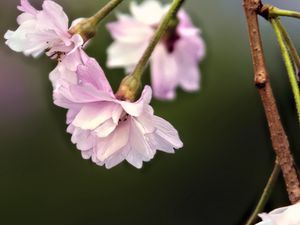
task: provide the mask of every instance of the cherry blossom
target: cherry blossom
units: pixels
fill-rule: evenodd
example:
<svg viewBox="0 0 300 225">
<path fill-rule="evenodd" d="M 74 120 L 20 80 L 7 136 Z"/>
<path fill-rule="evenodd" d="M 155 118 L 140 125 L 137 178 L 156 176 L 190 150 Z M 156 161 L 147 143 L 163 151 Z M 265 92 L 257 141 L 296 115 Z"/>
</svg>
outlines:
<svg viewBox="0 0 300 225">
<path fill-rule="evenodd" d="M 60 5 L 50 0 L 45 0 L 42 6 L 42 10 L 37 10 L 26 0 L 21 0 L 20 5 L 18 8 L 22 13 L 18 16 L 17 20 L 19 27 L 14 31 L 8 30 L 5 34 L 6 44 L 13 50 L 17 52 L 22 52 L 26 55 L 30 55 L 34 57 L 37 57 L 46 51 L 47 55 L 54 58 L 59 58 L 66 54 L 70 54 L 77 50 L 84 42 L 82 38 L 79 34 L 73 34 L 69 33 L 68 22 L 68 18 Z M 72 25 L 72 26 L 79 22 L 77 18 Z"/>
<path fill-rule="evenodd" d="M 151 67 L 151 77 L 154 96 L 161 99 L 174 99 L 176 96 L 176 88 L 179 86 L 187 91 L 195 91 L 200 89 L 200 73 L 198 64 L 203 58 L 205 54 L 205 44 L 200 34 L 200 30 L 193 25 L 190 18 L 183 9 L 179 11 L 177 18 L 172 21 L 169 29 L 155 49 L 150 61 Z M 108 58 L 107 65 L 110 67 L 124 67 L 127 72 L 131 71 L 142 55 L 161 20 L 170 6 L 163 6 L 159 1 L 153 0 L 147 0 L 139 5 L 133 1 L 130 5 L 130 11 L 132 15 L 118 14 L 118 21 L 110 23 L 107 26 L 114 40 L 112 44 L 108 49 Z"/>
<path fill-rule="evenodd" d="M 86 63 L 78 66 L 77 75 L 77 84 L 72 84 L 59 79 L 57 84 L 58 88 L 54 92 L 54 104 L 68 109 L 67 122 L 69 125 L 67 131 L 72 134 L 72 141 L 82 153 L 83 158 L 87 159 L 91 158 L 93 162 L 99 165 L 105 165 L 108 169 L 125 160 L 137 168 L 141 168 L 143 161 L 150 161 L 154 156 L 157 149 L 169 153 L 174 153 L 174 149 L 182 148 L 182 143 L 175 128 L 167 121 L 159 117 L 154 115 L 153 108 L 149 105 L 152 96 L 152 92 L 150 86 L 145 86 L 140 98 L 134 102 L 118 99 L 114 94 L 101 68 L 94 59 L 88 58 Z"/>
</svg>

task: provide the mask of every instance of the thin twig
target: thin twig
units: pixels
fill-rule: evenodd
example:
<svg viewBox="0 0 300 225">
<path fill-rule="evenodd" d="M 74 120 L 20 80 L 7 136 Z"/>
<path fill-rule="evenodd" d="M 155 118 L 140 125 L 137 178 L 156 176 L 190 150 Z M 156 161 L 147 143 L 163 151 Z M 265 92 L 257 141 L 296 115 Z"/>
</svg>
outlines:
<svg viewBox="0 0 300 225">
<path fill-rule="evenodd" d="M 299 19 L 300 19 L 300 12 L 288 10 L 281 9 L 269 4 L 266 4 L 265 3 L 264 8 L 268 8 L 268 12 L 271 17 L 284 16 L 289 17 L 293 17 Z"/>
<path fill-rule="evenodd" d="M 298 69 L 300 70 L 300 58 L 296 48 L 294 44 L 289 35 L 282 24 L 280 20 L 279 21 L 278 19 L 277 24 L 283 36 L 287 46 L 289 49 L 295 63 Z"/>
<path fill-rule="evenodd" d="M 300 93 L 298 84 L 293 66 L 293 64 L 289 54 L 288 49 L 285 42 L 278 23 L 281 21 L 277 18 L 271 18 L 270 21 L 272 25 L 276 35 L 281 51 L 284 62 L 286 67 L 293 93 L 297 111 L 298 117 L 299 123 L 300 121 Z"/>
<path fill-rule="evenodd" d="M 244 0 L 244 6 L 248 27 L 252 59 L 254 68 L 255 80 L 264 109 L 268 124 L 273 148 L 275 152 L 285 180 L 287 192 L 291 203 L 297 203 L 300 199 L 300 185 L 294 164 L 294 160 L 290 150 L 289 143 L 286 134 L 282 125 L 270 82 L 268 80 L 268 74 L 266 68 L 258 22 L 257 14 L 262 6 L 261 0 Z"/>
<path fill-rule="evenodd" d="M 281 170 L 280 167 L 276 161 L 272 172 L 270 176 L 262 194 L 256 206 L 248 220 L 245 225 L 253 225 L 256 221 L 258 217 L 258 214 L 262 212 L 272 192 L 276 182 L 278 178 L 278 176 Z"/>
<path fill-rule="evenodd" d="M 141 78 L 149 60 L 156 46 L 165 33 L 169 27 L 170 23 L 175 18 L 177 13 L 184 2 L 184 0 L 173 0 L 173 1 L 168 11 L 162 20 L 151 39 L 146 49 L 138 62 L 133 70 L 133 72 L 125 77 L 122 81 L 116 94 L 117 98 L 122 99 L 126 99 L 132 101 L 135 99 L 137 92 L 140 87 L 141 82 Z"/>
<path fill-rule="evenodd" d="M 150 57 L 155 47 L 163 35 L 166 31 L 171 20 L 176 16 L 177 12 L 180 8 L 184 2 L 184 0 L 173 0 L 173 2 L 168 12 L 156 30 L 154 35 L 150 41 L 149 45 L 148 46 L 143 55 L 134 69 L 132 73 L 132 75 L 136 77 L 141 76 Z"/>
</svg>

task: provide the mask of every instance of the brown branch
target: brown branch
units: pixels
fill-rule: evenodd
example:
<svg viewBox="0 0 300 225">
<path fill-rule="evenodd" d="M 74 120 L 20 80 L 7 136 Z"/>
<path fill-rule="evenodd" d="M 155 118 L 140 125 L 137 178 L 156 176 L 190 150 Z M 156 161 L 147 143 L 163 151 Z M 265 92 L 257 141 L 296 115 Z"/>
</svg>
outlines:
<svg viewBox="0 0 300 225">
<path fill-rule="evenodd" d="M 261 0 L 244 0 L 244 6 L 248 27 L 251 51 L 254 70 L 255 82 L 259 92 L 264 109 L 268 124 L 273 148 L 275 152 L 284 177 L 289 198 L 291 203 L 297 203 L 300 199 L 300 185 L 294 162 L 290 149 L 288 140 L 280 119 L 275 99 L 274 98 L 270 82 L 269 83 L 265 62 L 257 16 L 262 6 Z"/>
</svg>

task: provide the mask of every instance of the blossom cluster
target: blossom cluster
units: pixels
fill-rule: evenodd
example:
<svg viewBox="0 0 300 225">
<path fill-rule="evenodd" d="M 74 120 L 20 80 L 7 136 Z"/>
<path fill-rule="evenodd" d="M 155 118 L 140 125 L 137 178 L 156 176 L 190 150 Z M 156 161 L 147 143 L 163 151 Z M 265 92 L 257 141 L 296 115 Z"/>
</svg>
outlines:
<svg viewBox="0 0 300 225">
<path fill-rule="evenodd" d="M 182 9 L 177 16 L 155 50 L 151 59 L 152 88 L 146 84 L 138 100 L 123 98 L 114 93 L 101 67 L 95 59 L 88 56 L 84 49 L 87 40 L 80 33 L 72 32 L 72 28 L 80 23 L 84 19 L 77 19 L 69 26 L 68 18 L 61 6 L 50 0 L 44 0 L 41 10 L 36 9 L 26 0 L 21 0 L 18 9 L 22 12 L 17 19 L 19 26 L 15 31 L 7 31 L 5 35 L 6 43 L 12 50 L 36 57 L 44 53 L 51 58 L 58 60 L 58 64 L 49 76 L 53 86 L 53 98 L 56 105 L 67 109 L 67 131 L 72 135 L 71 140 L 81 152 L 83 159 L 90 159 L 95 163 L 110 168 L 125 160 L 137 168 L 141 168 L 144 161 L 148 161 L 153 158 L 157 150 L 172 153 L 183 146 L 176 129 L 168 122 L 160 117 L 154 115 L 154 111 L 150 104 L 153 87 L 155 97 L 163 99 L 174 99 L 177 85 L 188 91 L 198 90 L 200 77 L 198 66 L 199 61 L 205 56 L 205 46 L 198 28 L 194 27 L 187 13 Z M 164 6 L 154 0 L 149 0 L 139 5 L 133 2 L 130 6 L 132 16 L 119 14 L 117 22 L 108 23 L 107 27 L 114 39 L 114 43 L 108 48 L 108 67 L 124 67 L 127 72 L 131 71 L 143 53 L 160 22 L 170 6 Z"/>
</svg>

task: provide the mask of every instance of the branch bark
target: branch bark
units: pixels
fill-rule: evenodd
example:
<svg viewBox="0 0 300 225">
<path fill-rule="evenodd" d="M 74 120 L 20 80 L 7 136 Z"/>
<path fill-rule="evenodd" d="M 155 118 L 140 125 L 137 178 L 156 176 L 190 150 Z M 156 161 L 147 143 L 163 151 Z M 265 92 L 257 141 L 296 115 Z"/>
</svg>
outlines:
<svg viewBox="0 0 300 225">
<path fill-rule="evenodd" d="M 278 162 L 281 168 L 284 178 L 290 202 L 293 204 L 300 200 L 300 185 L 292 154 L 291 153 L 287 136 L 281 122 L 275 99 L 273 95 L 272 89 L 266 67 L 258 22 L 258 14 L 262 6 L 261 0 L 244 0 L 244 8 L 246 16 L 248 28 L 250 43 L 254 72 L 255 81 L 264 109 L 268 124 L 273 148 L 277 156 Z"/>
</svg>

